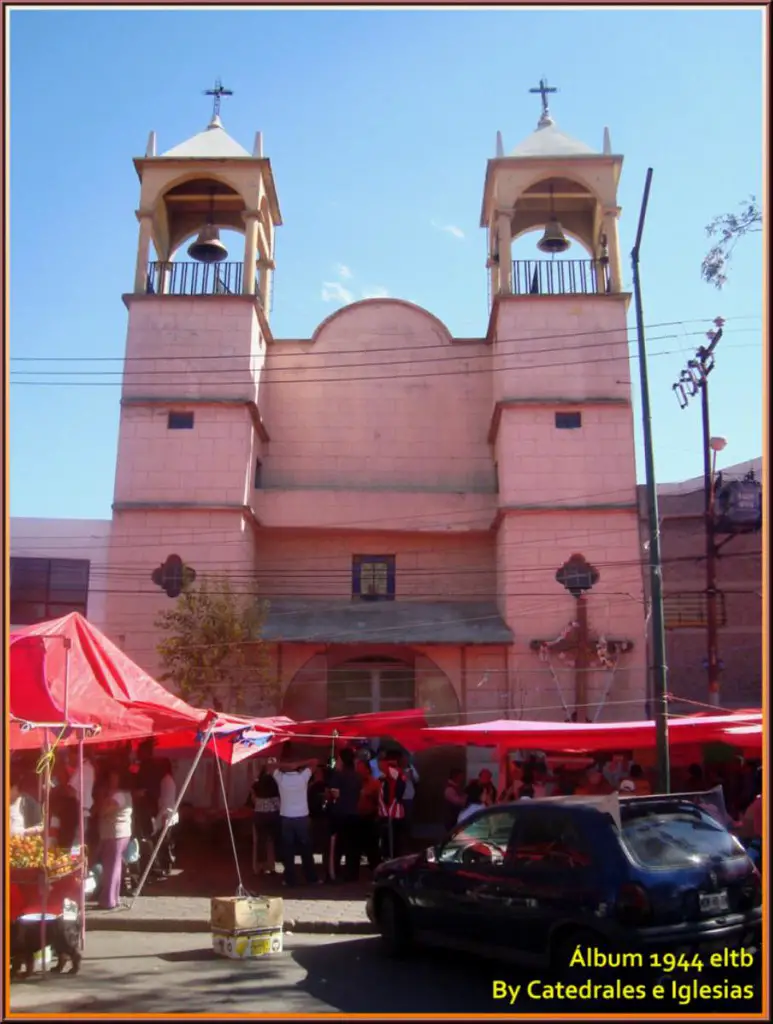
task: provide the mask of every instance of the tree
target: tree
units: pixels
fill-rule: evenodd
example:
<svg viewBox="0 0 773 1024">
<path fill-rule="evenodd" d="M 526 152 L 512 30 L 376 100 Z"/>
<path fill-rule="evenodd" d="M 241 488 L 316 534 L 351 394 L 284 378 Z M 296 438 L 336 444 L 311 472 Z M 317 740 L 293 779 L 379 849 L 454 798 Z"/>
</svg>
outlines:
<svg viewBox="0 0 773 1024">
<path fill-rule="evenodd" d="M 174 683 L 181 695 L 192 703 L 230 712 L 256 714 L 275 713 L 278 696 L 277 684 L 270 674 L 266 647 L 260 640 L 268 604 L 234 591 L 226 577 L 209 577 L 187 586 L 172 609 L 160 613 L 155 624 L 166 636 L 157 644 L 162 666 L 161 680 Z"/>
<path fill-rule="evenodd" d="M 754 196 L 750 196 L 749 200 L 740 204 L 741 208 L 739 213 L 728 213 L 715 217 L 706 227 L 707 237 L 719 239 L 705 256 L 701 268 L 701 275 L 703 280 L 721 290 L 727 281 L 728 267 L 736 244 L 743 236 L 762 231 L 762 217 L 761 210 Z"/>
</svg>

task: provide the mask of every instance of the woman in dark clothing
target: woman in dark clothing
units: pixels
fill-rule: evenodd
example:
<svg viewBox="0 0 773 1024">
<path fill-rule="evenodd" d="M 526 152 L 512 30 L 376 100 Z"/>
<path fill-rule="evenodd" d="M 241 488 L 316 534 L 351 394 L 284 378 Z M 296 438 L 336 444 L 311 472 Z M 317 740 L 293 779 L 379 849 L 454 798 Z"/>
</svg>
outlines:
<svg viewBox="0 0 773 1024">
<path fill-rule="evenodd" d="M 326 873 L 328 871 L 330 851 L 330 838 L 329 807 L 327 797 L 327 771 L 321 766 L 315 769 L 308 787 L 308 798 L 309 814 L 311 825 L 313 851 L 322 855 Z"/>
<path fill-rule="evenodd" d="M 359 874 L 360 853 L 359 848 L 359 826 L 358 805 L 363 780 L 356 768 L 354 751 L 346 747 L 340 752 L 339 767 L 330 774 L 329 783 L 329 791 L 331 795 L 331 824 L 335 842 L 331 859 L 331 875 L 335 878 L 339 877 L 341 860 L 345 860 L 344 881 L 356 881 Z"/>
<path fill-rule="evenodd" d="M 464 773 L 458 769 L 453 769 L 450 774 L 444 792 L 443 824 L 447 831 L 451 831 L 456 825 L 459 814 L 466 804 L 466 795 L 463 787 Z"/>
<path fill-rule="evenodd" d="M 264 765 L 257 779 L 253 785 L 250 796 L 253 809 L 253 873 L 258 874 L 273 874 L 278 853 L 280 837 L 279 791 L 276 782 Z"/>
</svg>

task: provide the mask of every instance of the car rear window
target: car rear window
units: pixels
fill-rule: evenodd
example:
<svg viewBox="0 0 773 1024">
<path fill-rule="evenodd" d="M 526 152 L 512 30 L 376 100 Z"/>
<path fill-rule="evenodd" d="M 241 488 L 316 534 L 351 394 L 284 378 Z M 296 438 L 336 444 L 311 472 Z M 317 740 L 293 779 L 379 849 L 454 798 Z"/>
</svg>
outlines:
<svg viewBox="0 0 773 1024">
<path fill-rule="evenodd" d="M 621 836 L 623 843 L 638 862 L 647 867 L 663 869 L 698 866 L 709 859 L 726 859 L 742 855 L 744 851 L 738 842 L 717 822 L 710 816 L 696 807 L 693 811 L 676 809 L 672 811 L 656 811 L 623 818 Z"/>
</svg>

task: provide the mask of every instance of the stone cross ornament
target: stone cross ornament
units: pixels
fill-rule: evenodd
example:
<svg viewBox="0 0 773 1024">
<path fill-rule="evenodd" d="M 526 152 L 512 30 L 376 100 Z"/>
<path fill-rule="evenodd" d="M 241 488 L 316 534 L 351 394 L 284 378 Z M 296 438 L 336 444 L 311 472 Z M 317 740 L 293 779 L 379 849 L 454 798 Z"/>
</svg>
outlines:
<svg viewBox="0 0 773 1024">
<path fill-rule="evenodd" d="M 184 564 L 180 556 L 173 554 L 168 556 L 165 562 L 154 570 L 151 575 L 152 582 L 162 590 L 170 598 L 176 598 L 180 596 L 185 588 L 191 584 L 196 578 L 196 571 Z"/>
<path fill-rule="evenodd" d="M 549 664 L 551 653 L 556 653 L 561 661 L 565 661 L 567 655 L 573 655 L 573 660 L 568 663 L 574 667 L 575 708 L 570 713 L 554 671 L 553 674 L 564 708 L 568 715 L 568 721 L 577 722 L 583 720 L 589 723 L 587 691 L 588 674 L 596 665 L 614 672 L 619 654 L 633 649 L 633 641 L 595 636 L 589 630 L 586 595 L 600 579 L 600 572 L 580 554 L 574 554 L 556 571 L 555 578 L 576 600 L 577 614 L 559 636 L 551 640 L 537 639 L 531 641 L 530 648 L 539 653 L 541 658 Z M 610 687 L 602 699 L 603 706 Z"/>
</svg>

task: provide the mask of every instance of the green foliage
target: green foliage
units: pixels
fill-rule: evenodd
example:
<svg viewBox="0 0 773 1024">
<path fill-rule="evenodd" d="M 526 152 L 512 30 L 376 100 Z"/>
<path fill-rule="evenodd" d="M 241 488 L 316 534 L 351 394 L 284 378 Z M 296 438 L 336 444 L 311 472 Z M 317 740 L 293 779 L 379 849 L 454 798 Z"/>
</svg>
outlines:
<svg viewBox="0 0 773 1024">
<path fill-rule="evenodd" d="M 172 608 L 161 613 L 156 620 L 155 626 L 166 635 L 158 644 L 162 667 L 161 680 L 173 683 L 183 697 L 191 703 L 227 712 L 258 715 L 275 713 L 278 698 L 277 685 L 270 672 L 267 651 L 260 638 L 269 604 L 234 591 L 226 577 L 204 577 L 187 586 Z"/>
<path fill-rule="evenodd" d="M 762 213 L 755 197 L 751 196 L 748 201 L 742 203 L 740 212 L 725 214 L 714 218 L 706 227 L 707 237 L 719 239 L 704 258 L 701 268 L 701 275 L 704 281 L 714 285 L 719 291 L 726 284 L 728 268 L 736 243 L 747 234 L 756 233 L 762 230 Z"/>
</svg>

